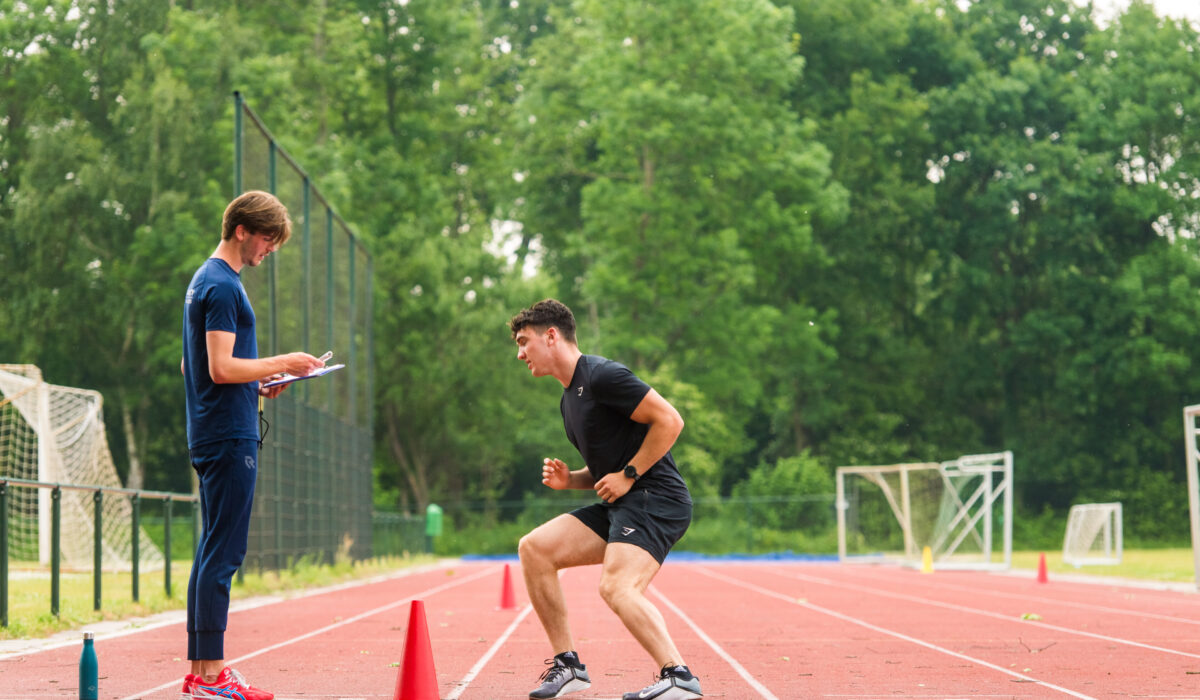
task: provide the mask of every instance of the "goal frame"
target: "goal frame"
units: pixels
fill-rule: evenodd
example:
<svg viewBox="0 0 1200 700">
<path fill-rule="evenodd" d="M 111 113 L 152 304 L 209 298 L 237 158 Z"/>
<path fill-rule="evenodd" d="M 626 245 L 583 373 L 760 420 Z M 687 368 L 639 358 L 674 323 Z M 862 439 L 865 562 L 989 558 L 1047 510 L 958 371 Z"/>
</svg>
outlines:
<svg viewBox="0 0 1200 700">
<path fill-rule="evenodd" d="M 1191 538 L 1193 554 L 1194 582 L 1196 589 L 1200 592 L 1200 477 L 1198 477 L 1198 462 L 1200 462 L 1200 450 L 1197 445 L 1197 437 L 1200 436 L 1200 431 L 1197 427 L 1197 416 L 1200 416 L 1200 405 L 1194 405 L 1183 408 L 1188 497 Z"/>
<path fill-rule="evenodd" d="M 1089 565 L 1115 565 L 1121 563 L 1123 551 L 1123 540 L 1122 505 L 1118 502 L 1102 503 L 1078 504 L 1070 508 L 1064 537 L 1062 554 L 1063 562 L 1077 568 Z M 1090 513 L 1098 513 L 1104 518 L 1088 541 L 1090 551 L 1092 542 L 1099 536 L 1104 543 L 1104 555 L 1094 555 L 1086 552 L 1079 555 L 1074 554 L 1070 546 L 1073 537 L 1078 538 L 1085 523 L 1085 518 Z"/>
<path fill-rule="evenodd" d="M 106 571 L 153 570 L 167 564 L 164 555 L 142 528 L 132 531 L 133 506 L 127 498 L 95 498 L 88 492 L 97 488 L 122 489 L 107 442 L 103 418 L 103 397 L 98 391 L 48 384 L 35 364 L 0 364 L 0 408 L 11 413 L 6 422 L 0 422 L 0 428 L 17 426 L 27 444 L 35 442 L 36 455 L 26 451 L 8 455 L 8 445 L 0 441 L 0 465 L 6 465 L 12 473 L 5 474 L 16 483 L 26 481 L 37 485 L 36 494 L 9 501 L 5 524 L 11 542 L 14 538 L 36 556 L 27 560 L 41 567 L 54 566 L 54 545 L 52 541 L 54 503 L 51 489 L 42 486 L 57 486 L 61 536 L 58 547 L 58 564 L 72 570 L 95 566 L 97 507 L 100 515 L 101 568 Z M 27 526 L 23 526 L 25 536 L 9 527 L 13 520 L 36 523 L 36 534 Z M 24 516 L 14 516 L 13 508 L 24 509 Z"/>
<path fill-rule="evenodd" d="M 891 561 L 919 568 L 923 563 L 923 548 L 929 546 L 935 567 L 945 569 L 988 570 L 1006 570 L 1011 568 L 1013 507 L 1013 456 L 1011 451 L 963 456 L 955 460 L 938 463 L 914 463 L 891 465 L 838 467 L 836 471 L 836 501 L 839 561 L 847 563 L 872 563 Z M 900 478 L 900 492 L 898 496 L 885 488 L 884 494 L 903 534 L 905 551 L 899 558 L 877 555 L 850 555 L 847 551 L 847 531 L 846 514 L 850 505 L 846 498 L 845 476 L 856 474 L 878 478 L 883 474 L 898 474 Z M 954 489 L 957 511 L 944 530 L 928 543 L 917 543 L 913 535 L 911 501 L 908 487 L 909 473 L 917 471 L 937 470 L 947 487 L 955 478 L 982 476 L 978 485 L 964 500 Z M 982 546 L 976 561 L 954 558 L 958 548 L 968 536 L 974 536 Z M 993 562 L 993 516 L 995 507 L 1002 509 L 1001 561 Z"/>
</svg>

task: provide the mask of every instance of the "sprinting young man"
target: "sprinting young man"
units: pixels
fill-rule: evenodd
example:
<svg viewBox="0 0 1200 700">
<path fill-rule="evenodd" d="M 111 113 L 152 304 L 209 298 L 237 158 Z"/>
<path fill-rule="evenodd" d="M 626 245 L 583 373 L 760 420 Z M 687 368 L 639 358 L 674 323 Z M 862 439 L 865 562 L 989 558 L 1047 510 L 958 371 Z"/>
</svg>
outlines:
<svg viewBox="0 0 1200 700">
<path fill-rule="evenodd" d="M 576 324 L 569 307 L 550 298 L 516 314 L 509 325 L 521 359 L 535 377 L 552 376 L 564 386 L 560 407 L 567 435 L 586 465 L 573 471 L 560 459 L 544 459 L 541 482 L 553 489 L 593 489 L 602 501 L 559 516 L 529 532 L 519 543 L 519 554 L 528 593 L 555 653 L 530 699 L 554 698 L 590 687 L 590 679 L 574 644 L 558 574 L 564 568 L 594 564 L 603 565 L 599 593 L 657 665 L 659 680 L 638 692 L 625 693 L 625 700 L 688 700 L 702 696 L 699 680 L 690 671 L 668 633 L 664 617 L 644 594 L 672 546 L 682 537 L 691 522 L 692 504 L 689 491 L 669 451 L 685 425 L 672 405 L 620 363 L 598 356 L 581 354 L 576 341 Z"/>
<path fill-rule="evenodd" d="M 223 645 L 227 622 L 231 578 L 245 557 L 260 447 L 258 397 L 276 398 L 286 385 L 262 389 L 259 383 L 284 372 L 305 376 L 325 363 L 303 351 L 258 359 L 254 313 L 239 275 L 244 266 L 255 267 L 290 238 L 291 224 L 286 207 L 269 192 L 249 191 L 233 200 L 224 211 L 222 239 L 214 252 L 194 274 L 184 300 L 182 373 L 185 379 L 188 446 L 192 465 L 198 476 L 203 528 L 190 574 L 187 599 L 188 658 L 192 667 L 184 682 L 180 698 L 238 698 L 242 700 L 271 700 L 273 694 L 251 687 L 237 671 L 225 666 Z"/>
</svg>

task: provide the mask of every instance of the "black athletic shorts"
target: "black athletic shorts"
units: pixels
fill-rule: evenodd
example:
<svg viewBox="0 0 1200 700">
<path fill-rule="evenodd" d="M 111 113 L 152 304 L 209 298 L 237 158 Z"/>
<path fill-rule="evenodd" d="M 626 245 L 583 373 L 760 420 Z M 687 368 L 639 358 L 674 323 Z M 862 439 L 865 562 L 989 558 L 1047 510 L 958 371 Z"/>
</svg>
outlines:
<svg viewBox="0 0 1200 700">
<path fill-rule="evenodd" d="M 621 542 L 633 544 L 648 551 L 661 565 L 669 551 L 688 529 L 692 515 L 692 504 L 645 490 L 637 490 L 628 493 L 613 504 L 603 502 L 582 507 L 570 512 L 608 543 Z"/>
</svg>

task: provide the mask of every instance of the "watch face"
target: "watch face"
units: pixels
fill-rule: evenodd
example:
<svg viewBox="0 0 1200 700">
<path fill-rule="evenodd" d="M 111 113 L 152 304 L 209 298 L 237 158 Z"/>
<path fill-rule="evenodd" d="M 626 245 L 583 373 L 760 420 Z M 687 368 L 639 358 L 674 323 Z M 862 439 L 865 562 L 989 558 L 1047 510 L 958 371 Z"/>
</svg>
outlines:
<svg viewBox="0 0 1200 700">
<path fill-rule="evenodd" d="M 627 465 L 624 469 L 624 473 L 626 477 L 636 480 L 638 478 L 638 474 L 636 468 L 632 465 Z"/>
</svg>

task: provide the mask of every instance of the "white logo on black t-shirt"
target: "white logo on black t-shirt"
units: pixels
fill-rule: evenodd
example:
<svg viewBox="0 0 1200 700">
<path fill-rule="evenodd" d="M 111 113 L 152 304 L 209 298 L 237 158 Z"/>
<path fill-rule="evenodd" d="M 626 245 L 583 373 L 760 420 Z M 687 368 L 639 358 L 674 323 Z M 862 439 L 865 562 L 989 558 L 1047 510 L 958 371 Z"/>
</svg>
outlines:
<svg viewBox="0 0 1200 700">
<path fill-rule="evenodd" d="M 584 388 L 582 385 L 577 388 L 578 393 L 577 395 L 581 398 Z"/>
</svg>

